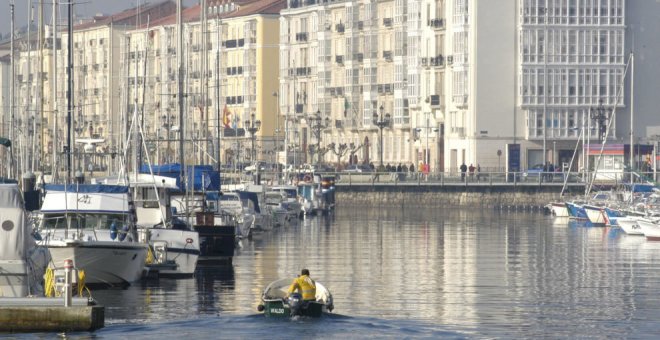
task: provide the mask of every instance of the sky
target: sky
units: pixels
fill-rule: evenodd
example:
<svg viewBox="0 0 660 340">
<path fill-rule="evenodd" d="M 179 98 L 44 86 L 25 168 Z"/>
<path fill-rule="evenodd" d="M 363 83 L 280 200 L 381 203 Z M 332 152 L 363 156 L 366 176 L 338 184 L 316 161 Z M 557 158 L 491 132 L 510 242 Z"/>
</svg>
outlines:
<svg viewBox="0 0 660 340">
<path fill-rule="evenodd" d="M 74 0 L 74 12 L 79 16 L 86 17 L 90 17 L 98 13 L 107 14 L 111 14 L 119 12 L 125 9 L 135 7 L 139 4 L 144 4 L 148 2 L 147 0 Z M 10 30 L 10 3 L 13 1 L 15 5 L 15 27 L 18 28 L 26 25 L 28 21 L 29 6 L 31 3 L 34 9 L 33 17 L 35 24 L 38 20 L 38 9 L 40 0 L 0 0 L 0 32 L 4 37 Z M 44 20 L 46 24 L 51 24 L 51 11 L 53 0 L 43 0 L 45 10 L 44 13 Z M 60 19 L 66 19 L 67 5 L 59 5 Z M 197 0 L 183 0 L 184 6 L 188 6 L 198 2 Z M 149 0 L 149 2 L 157 2 L 165 0 Z M 57 0 L 64 3 L 69 1 L 63 0 Z M 66 21 L 62 21 L 61 24 L 66 24 Z"/>
</svg>

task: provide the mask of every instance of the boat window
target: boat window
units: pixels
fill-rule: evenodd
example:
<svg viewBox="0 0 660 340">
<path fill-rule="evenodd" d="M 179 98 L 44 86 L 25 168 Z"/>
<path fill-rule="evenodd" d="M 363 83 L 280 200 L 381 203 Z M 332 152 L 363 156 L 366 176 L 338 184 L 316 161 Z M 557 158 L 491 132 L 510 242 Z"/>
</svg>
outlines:
<svg viewBox="0 0 660 340">
<path fill-rule="evenodd" d="M 145 208 L 158 208 L 159 206 L 158 197 L 157 199 L 156 191 L 152 188 L 143 188 L 140 191 L 141 194 L 138 200 L 142 201 L 142 207 Z"/>
<path fill-rule="evenodd" d="M 81 214 L 75 215 L 72 219 L 72 228 L 75 228 L 80 225 L 80 229 L 89 230 L 106 230 L 110 229 L 112 224 L 115 223 L 115 227 L 119 230 L 123 228 L 127 221 L 125 220 L 124 216 L 117 214 Z"/>
<path fill-rule="evenodd" d="M 65 229 L 66 227 L 64 216 L 60 214 L 56 214 L 58 215 L 47 215 L 43 217 L 42 222 L 42 229 Z"/>
</svg>

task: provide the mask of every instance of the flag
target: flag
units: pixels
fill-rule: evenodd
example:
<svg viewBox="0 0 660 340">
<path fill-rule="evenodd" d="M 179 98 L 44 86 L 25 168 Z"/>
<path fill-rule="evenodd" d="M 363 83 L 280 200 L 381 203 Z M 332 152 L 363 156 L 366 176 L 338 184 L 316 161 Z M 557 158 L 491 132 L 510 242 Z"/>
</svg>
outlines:
<svg viewBox="0 0 660 340">
<path fill-rule="evenodd" d="M 231 120 L 230 119 L 231 114 L 226 104 L 223 110 L 223 124 L 225 128 L 229 128 Z"/>
</svg>

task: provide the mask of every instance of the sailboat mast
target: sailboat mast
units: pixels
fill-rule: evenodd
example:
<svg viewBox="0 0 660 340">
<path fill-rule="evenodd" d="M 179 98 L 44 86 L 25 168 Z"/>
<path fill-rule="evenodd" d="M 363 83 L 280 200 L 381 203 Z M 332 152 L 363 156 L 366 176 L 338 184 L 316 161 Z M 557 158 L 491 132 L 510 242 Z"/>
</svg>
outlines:
<svg viewBox="0 0 660 340">
<path fill-rule="evenodd" d="M 631 51 L 630 59 L 631 65 L 631 78 L 630 76 L 631 82 L 631 101 L 630 105 L 631 109 L 630 130 L 630 177 L 631 185 L 634 181 L 634 169 L 635 165 L 634 158 L 634 104 L 635 100 L 634 93 L 634 51 Z"/>
<path fill-rule="evenodd" d="M 58 156 L 57 158 L 58 144 L 58 116 L 57 75 L 57 28 L 58 24 L 57 17 L 57 0 L 54 0 L 52 4 L 52 54 L 53 52 L 52 61 L 52 67 L 53 71 L 51 76 L 52 100 L 53 130 L 51 142 L 52 144 L 52 166 L 51 171 L 53 183 L 57 183 L 58 168 L 57 164 Z"/>
<path fill-rule="evenodd" d="M 36 163 L 43 172 L 44 151 L 45 149 L 44 145 L 45 139 L 44 112 L 43 108 L 44 98 L 44 78 L 43 59 L 44 37 L 44 14 L 43 7 L 44 5 L 43 0 L 39 0 L 38 20 L 39 52 L 39 67 L 38 80 L 39 86 L 37 87 L 38 91 L 38 101 L 37 105 L 38 109 L 38 115 L 40 116 L 39 123 L 40 128 L 41 142 L 38 160 Z M 33 165 L 35 162 L 33 159 Z"/>
<path fill-rule="evenodd" d="M 67 183 L 72 180 L 71 173 L 72 159 L 71 126 L 72 122 L 73 100 L 73 34 L 73 2 L 69 2 L 68 7 L 68 37 L 67 70 L 67 113 L 66 123 L 67 125 L 67 146 L 66 150 L 67 156 Z"/>
<path fill-rule="evenodd" d="M 216 124 L 217 142 L 217 169 L 219 174 L 221 171 L 221 132 L 220 97 L 220 44 L 220 22 L 219 17 L 216 21 L 216 73 L 215 77 L 216 93 L 216 116 L 217 120 Z"/>
<path fill-rule="evenodd" d="M 27 137 L 27 133 L 29 129 L 30 119 L 30 115 L 34 115 L 31 105 L 32 101 L 31 90 L 25 92 L 27 98 L 25 112 L 22 121 L 22 131 L 21 138 L 23 143 L 23 147 L 21 153 L 21 173 L 25 173 L 27 170 L 30 163 L 30 158 L 34 158 L 34 143 L 29 143 Z M 26 81 L 28 90 L 32 88 L 32 71 L 31 67 L 32 61 L 31 27 L 33 22 L 32 3 L 28 2 L 27 52 L 27 77 Z M 28 145 L 32 145 L 32 150 L 28 153 Z"/>
<path fill-rule="evenodd" d="M 16 63 L 14 52 L 14 11 L 15 5 L 13 0 L 10 4 L 11 27 L 10 34 L 11 37 L 10 42 L 10 58 L 11 62 L 10 77 L 11 84 L 10 85 L 10 111 L 9 134 L 9 138 L 12 143 L 15 143 L 14 138 L 14 132 L 15 128 L 14 124 L 15 118 L 14 104 L 14 100 L 15 92 L 14 94 L 15 82 L 15 61 Z M 9 148 L 8 177 L 11 178 L 15 176 L 14 171 L 13 146 Z"/>
<path fill-rule="evenodd" d="M 182 8 L 182 0 L 177 0 L 177 54 L 178 76 L 177 82 L 178 82 L 177 94 L 179 113 L 179 162 L 181 166 L 180 176 L 181 178 L 181 183 L 185 183 L 184 148 L 184 113 L 183 90 L 183 70 L 184 66 L 183 51 L 183 41 Z"/>
</svg>

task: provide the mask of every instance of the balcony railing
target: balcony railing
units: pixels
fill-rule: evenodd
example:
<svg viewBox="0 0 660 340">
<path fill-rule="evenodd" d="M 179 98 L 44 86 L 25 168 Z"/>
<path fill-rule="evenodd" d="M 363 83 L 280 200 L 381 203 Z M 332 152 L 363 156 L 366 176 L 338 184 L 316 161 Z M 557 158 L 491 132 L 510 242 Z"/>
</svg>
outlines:
<svg viewBox="0 0 660 340">
<path fill-rule="evenodd" d="M 444 57 L 441 55 L 439 55 L 434 58 L 430 58 L 430 65 L 433 66 L 443 66 L 444 64 Z"/>
<path fill-rule="evenodd" d="M 308 33 L 306 32 L 301 32 L 296 34 L 296 41 L 302 42 L 306 42 L 308 39 Z"/>
<path fill-rule="evenodd" d="M 433 28 L 443 28 L 444 26 L 444 20 L 439 18 L 435 19 L 432 19 L 428 20 L 428 26 L 432 27 Z"/>
</svg>

